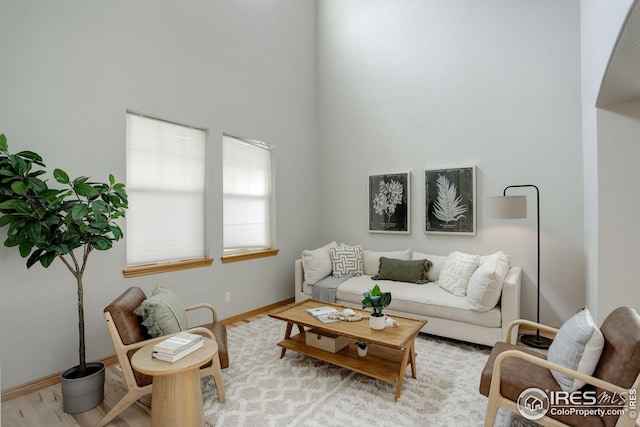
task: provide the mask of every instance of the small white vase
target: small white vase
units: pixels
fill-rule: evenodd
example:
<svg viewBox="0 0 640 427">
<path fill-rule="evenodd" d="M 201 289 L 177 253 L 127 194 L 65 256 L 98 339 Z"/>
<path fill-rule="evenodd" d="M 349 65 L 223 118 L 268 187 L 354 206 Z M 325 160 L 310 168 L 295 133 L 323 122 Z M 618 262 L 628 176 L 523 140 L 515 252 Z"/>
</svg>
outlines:
<svg viewBox="0 0 640 427">
<path fill-rule="evenodd" d="M 374 316 L 370 314 L 369 320 L 369 324 L 371 329 L 376 330 L 383 330 L 385 327 L 386 323 L 386 319 L 384 315 L 379 317 Z"/>
<path fill-rule="evenodd" d="M 368 346 L 366 346 L 363 348 L 357 346 L 357 352 L 360 357 L 365 357 L 367 354 L 368 350 Z"/>
</svg>

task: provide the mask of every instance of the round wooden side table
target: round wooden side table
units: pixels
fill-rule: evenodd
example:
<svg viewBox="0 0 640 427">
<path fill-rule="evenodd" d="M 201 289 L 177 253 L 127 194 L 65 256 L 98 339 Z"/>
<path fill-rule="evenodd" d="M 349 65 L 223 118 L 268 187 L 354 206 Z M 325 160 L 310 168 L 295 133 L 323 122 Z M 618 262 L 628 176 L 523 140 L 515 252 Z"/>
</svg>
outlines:
<svg viewBox="0 0 640 427">
<path fill-rule="evenodd" d="M 154 344 L 150 344 L 138 350 L 131 359 L 132 367 L 142 373 L 153 377 L 151 416 L 151 427 L 173 427 L 177 426 L 194 427 L 205 427 L 204 412 L 199 368 L 217 356 L 218 346 L 215 340 L 204 338 L 204 346 L 176 362 L 168 362 L 152 358 Z"/>
</svg>

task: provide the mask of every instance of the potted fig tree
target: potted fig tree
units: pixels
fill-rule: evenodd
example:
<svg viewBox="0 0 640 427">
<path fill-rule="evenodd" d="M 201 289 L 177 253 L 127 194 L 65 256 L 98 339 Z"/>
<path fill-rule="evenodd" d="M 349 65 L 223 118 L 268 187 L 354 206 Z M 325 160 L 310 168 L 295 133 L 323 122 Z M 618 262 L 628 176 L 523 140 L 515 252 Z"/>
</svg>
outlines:
<svg viewBox="0 0 640 427">
<path fill-rule="evenodd" d="M 77 289 L 77 302 L 79 333 L 79 364 L 67 370 L 61 375 L 64 411 L 68 413 L 79 413 L 90 409 L 102 402 L 104 394 L 104 364 L 100 362 L 87 363 L 85 353 L 85 334 L 83 292 L 83 277 L 89 256 L 93 250 L 107 250 L 124 235 L 115 220 L 124 216 L 128 205 L 124 184 L 118 183 L 111 174 L 108 183 L 90 182 L 88 177 L 69 178 L 68 174 L 60 169 L 53 169 L 53 176 L 59 188 L 51 188 L 41 176 L 46 173 L 46 167 L 40 155 L 31 151 L 21 151 L 12 155 L 8 150 L 7 137 L 1 133 L 0 138 L 0 228 L 7 227 L 7 237 L 3 244 L 8 247 L 17 247 L 28 268 L 38 263 L 47 268 L 58 258 L 73 275 Z"/>
</svg>

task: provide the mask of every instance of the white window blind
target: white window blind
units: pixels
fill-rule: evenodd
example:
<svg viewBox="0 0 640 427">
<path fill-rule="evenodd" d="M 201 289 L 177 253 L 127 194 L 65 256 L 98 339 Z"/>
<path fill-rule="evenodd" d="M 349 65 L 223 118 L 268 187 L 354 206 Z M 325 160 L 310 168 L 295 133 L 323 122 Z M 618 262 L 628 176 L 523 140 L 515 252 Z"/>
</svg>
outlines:
<svg viewBox="0 0 640 427">
<path fill-rule="evenodd" d="M 126 160 L 127 190 L 129 197 L 129 206 L 126 223 L 127 231 L 127 264 L 131 266 L 164 262 L 204 258 L 204 134 L 203 130 L 133 114 L 127 112 L 127 143 Z"/>
<path fill-rule="evenodd" d="M 261 142 L 242 139 L 223 134 L 223 236 L 225 253 L 258 249 L 271 248 L 273 244 L 272 237 L 273 224 L 272 205 L 271 158 L 271 147 Z"/>
</svg>

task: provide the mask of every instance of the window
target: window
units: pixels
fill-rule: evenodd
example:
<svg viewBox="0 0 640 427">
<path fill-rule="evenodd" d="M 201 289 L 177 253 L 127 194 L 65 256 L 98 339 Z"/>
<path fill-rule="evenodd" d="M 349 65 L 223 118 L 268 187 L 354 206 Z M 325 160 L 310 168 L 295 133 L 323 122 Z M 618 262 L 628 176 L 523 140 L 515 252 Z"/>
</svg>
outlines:
<svg viewBox="0 0 640 427">
<path fill-rule="evenodd" d="M 253 254 L 257 256 L 275 255 L 274 244 L 274 230 L 272 168 L 272 147 L 262 142 L 223 135 L 223 227 L 224 253 L 223 262 L 238 260 L 235 255 Z"/>
<path fill-rule="evenodd" d="M 127 112 L 126 172 L 129 207 L 126 224 L 127 232 L 127 263 L 128 267 L 187 260 L 204 259 L 205 245 L 204 220 L 204 130 L 143 116 Z"/>
</svg>

